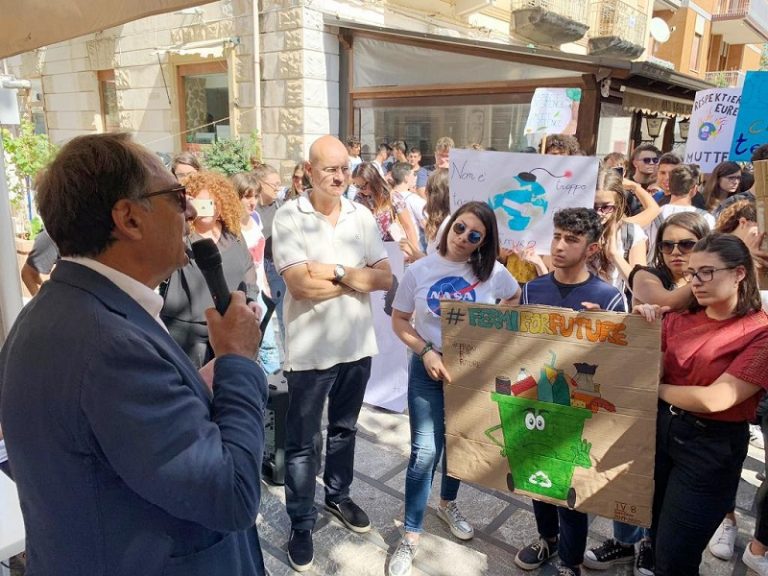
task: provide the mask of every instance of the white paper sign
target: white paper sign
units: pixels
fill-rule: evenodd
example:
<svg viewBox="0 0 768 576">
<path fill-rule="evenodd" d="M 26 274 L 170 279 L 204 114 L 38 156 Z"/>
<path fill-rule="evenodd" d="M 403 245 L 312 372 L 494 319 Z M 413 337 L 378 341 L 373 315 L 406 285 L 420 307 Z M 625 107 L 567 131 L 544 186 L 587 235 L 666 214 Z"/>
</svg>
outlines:
<svg viewBox="0 0 768 576">
<path fill-rule="evenodd" d="M 450 155 L 450 191 L 452 212 L 468 201 L 487 201 L 497 216 L 501 248 L 522 249 L 534 247 L 539 254 L 548 253 L 554 229 L 552 216 L 559 209 L 573 207 L 593 208 L 599 160 L 594 157 L 529 154 L 452 149 Z"/>
<path fill-rule="evenodd" d="M 581 98 L 581 90 L 577 88 L 537 88 L 531 101 L 530 110 L 524 131 L 525 135 L 534 134 L 575 134 L 577 125 L 579 105 Z"/>
<path fill-rule="evenodd" d="M 703 173 L 711 173 L 717 164 L 728 159 L 740 104 L 742 88 L 714 88 L 696 92 L 685 151 L 685 163 L 698 164 Z"/>
<path fill-rule="evenodd" d="M 408 365 L 408 350 L 404 343 L 397 337 L 392 329 L 392 306 L 397 288 L 404 273 L 404 256 L 396 242 L 384 242 L 388 254 L 390 266 L 393 273 L 393 286 L 388 292 L 378 291 L 371 293 L 374 326 L 379 352 L 372 360 L 371 375 L 367 385 L 364 401 L 369 404 L 397 412 L 404 412 L 407 403 Z"/>
</svg>

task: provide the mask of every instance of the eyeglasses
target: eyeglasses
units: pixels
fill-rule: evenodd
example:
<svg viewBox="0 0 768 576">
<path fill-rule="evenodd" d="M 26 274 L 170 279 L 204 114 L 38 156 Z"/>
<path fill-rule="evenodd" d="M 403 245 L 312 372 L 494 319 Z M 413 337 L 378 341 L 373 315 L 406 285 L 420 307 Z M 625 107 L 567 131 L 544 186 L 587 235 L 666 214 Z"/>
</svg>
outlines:
<svg viewBox="0 0 768 576">
<path fill-rule="evenodd" d="M 364 191 L 368 189 L 370 185 L 370 183 L 366 181 L 360 184 L 354 184 L 355 188 L 360 191 Z"/>
<path fill-rule="evenodd" d="M 662 253 L 668 255 L 672 254 L 676 246 L 682 254 L 687 254 L 692 251 L 697 242 L 696 240 L 688 239 L 675 242 L 671 241 L 661 241 L 659 245 Z"/>
<path fill-rule="evenodd" d="M 699 270 L 698 272 L 690 269 L 683 272 L 682 277 L 688 282 L 692 282 L 693 278 L 697 278 L 702 283 L 712 281 L 715 272 L 725 270 L 730 270 L 735 268 L 733 267 L 726 267 L 722 268 L 708 268 Z"/>
<path fill-rule="evenodd" d="M 187 193 L 185 185 L 177 185 L 170 188 L 143 194 L 139 197 L 144 199 L 156 196 L 170 194 L 175 194 L 178 205 L 181 212 L 186 212 L 187 206 Z"/>
<path fill-rule="evenodd" d="M 350 166 L 337 166 L 335 167 L 326 167 L 319 170 L 323 173 L 328 176 L 333 176 L 340 172 L 343 176 L 347 176 L 350 172 Z"/>
<path fill-rule="evenodd" d="M 643 158 L 639 159 L 646 165 L 650 164 L 654 164 L 654 165 L 659 163 L 659 157 L 645 157 L 647 158 Z"/>
<path fill-rule="evenodd" d="M 452 228 L 454 233 L 460 236 L 464 234 L 468 230 L 467 240 L 472 244 L 477 244 L 481 242 L 483 238 L 483 234 L 476 230 L 469 230 L 468 228 L 464 223 L 460 222 L 455 222 Z"/>
<path fill-rule="evenodd" d="M 273 191 L 277 191 L 281 188 L 281 184 L 280 183 L 276 184 L 276 185 L 263 180 L 260 181 L 262 185 L 265 185 L 272 189 Z"/>
<path fill-rule="evenodd" d="M 616 208 L 616 204 L 595 204 L 594 209 L 597 213 L 604 214 L 610 214 L 614 212 Z"/>
</svg>

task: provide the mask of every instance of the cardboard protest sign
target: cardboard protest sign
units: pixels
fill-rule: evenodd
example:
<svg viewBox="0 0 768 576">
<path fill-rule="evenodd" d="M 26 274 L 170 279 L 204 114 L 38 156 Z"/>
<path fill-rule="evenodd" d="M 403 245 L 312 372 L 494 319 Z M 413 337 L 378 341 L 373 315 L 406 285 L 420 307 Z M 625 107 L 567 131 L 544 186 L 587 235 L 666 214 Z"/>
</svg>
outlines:
<svg viewBox="0 0 768 576">
<path fill-rule="evenodd" d="M 541 133 L 542 134 L 575 134 L 577 126 L 578 113 L 581 96 L 581 88 L 536 88 L 531 102 L 529 114 L 524 130 L 525 135 Z"/>
<path fill-rule="evenodd" d="M 768 71 L 748 71 L 742 89 L 742 95 L 728 159 L 732 161 L 751 161 L 752 154 L 759 146 L 768 142 L 768 109 L 765 105 L 765 99 L 768 89 Z"/>
<path fill-rule="evenodd" d="M 761 160 L 753 163 L 754 176 L 755 178 L 754 191 L 756 202 L 758 229 L 760 233 L 768 232 L 768 160 Z M 768 290 L 768 269 L 764 268 L 758 268 L 758 283 L 761 290 Z M 763 241 L 762 250 L 768 251 L 768 234 Z"/>
<path fill-rule="evenodd" d="M 661 360 L 659 324 L 649 324 L 639 316 L 605 312 L 581 312 L 546 306 L 501 307 L 463 302 L 442 301 L 443 360 L 453 382 L 444 384 L 448 473 L 452 476 L 499 490 L 514 491 L 536 499 L 640 526 L 650 526 L 654 484 L 655 430 Z"/>
<path fill-rule="evenodd" d="M 406 346 L 395 334 L 392 329 L 392 306 L 399 283 L 404 273 L 404 257 L 397 242 L 384 242 L 393 275 L 393 285 L 388 292 L 378 291 L 372 292 L 370 297 L 373 314 L 374 327 L 379 353 L 372 358 L 371 373 L 363 402 L 397 412 L 403 412 L 407 404 L 408 364 L 408 351 Z"/>
<path fill-rule="evenodd" d="M 543 155 L 452 149 L 450 153 L 450 185 L 451 207 L 452 212 L 466 202 L 475 200 L 489 203 L 497 217 L 501 247 L 508 249 L 534 247 L 538 253 L 549 253 L 549 247 L 554 230 L 552 216 L 557 210 L 569 207 L 593 207 L 599 161 L 596 157 Z"/>
<path fill-rule="evenodd" d="M 717 164 L 727 160 L 730 149 L 741 99 L 741 88 L 715 88 L 696 92 L 693 108 L 693 113 L 690 119 L 690 128 L 685 149 L 685 163 L 691 163 L 699 165 L 703 173 L 711 173 Z"/>
</svg>

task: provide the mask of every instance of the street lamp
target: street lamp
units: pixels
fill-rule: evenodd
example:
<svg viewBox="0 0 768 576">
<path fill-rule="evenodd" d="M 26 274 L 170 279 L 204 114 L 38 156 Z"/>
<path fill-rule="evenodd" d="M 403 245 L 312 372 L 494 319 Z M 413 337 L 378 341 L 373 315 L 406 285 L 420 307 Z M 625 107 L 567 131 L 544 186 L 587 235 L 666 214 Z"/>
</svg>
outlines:
<svg viewBox="0 0 768 576">
<path fill-rule="evenodd" d="M 657 117 L 645 116 L 646 125 L 646 129 L 650 137 L 654 139 L 658 138 L 661 132 L 663 122 L 663 118 Z"/>
<path fill-rule="evenodd" d="M 690 124 L 690 118 L 685 118 L 680 120 L 678 124 L 680 136 L 682 140 L 687 140 L 689 132 Z"/>
</svg>

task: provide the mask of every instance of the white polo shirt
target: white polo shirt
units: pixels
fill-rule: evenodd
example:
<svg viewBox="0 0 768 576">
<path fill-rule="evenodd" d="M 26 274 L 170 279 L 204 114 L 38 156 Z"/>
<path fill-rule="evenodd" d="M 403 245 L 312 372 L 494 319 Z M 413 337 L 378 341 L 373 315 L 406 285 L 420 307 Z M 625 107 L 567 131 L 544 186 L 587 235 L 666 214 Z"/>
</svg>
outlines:
<svg viewBox="0 0 768 576">
<path fill-rule="evenodd" d="M 273 223 L 273 255 L 276 268 L 280 274 L 290 267 L 304 264 L 309 261 L 359 268 L 373 266 L 388 257 L 375 220 L 368 208 L 342 197 L 340 214 L 335 227 L 321 214 L 315 211 L 309 199 L 309 193 L 287 203 L 278 210 Z M 295 300 L 287 289 L 283 304 L 286 344 L 285 370 L 323 370 L 340 363 L 355 361 L 378 353 L 369 295 L 356 292 L 347 293 L 325 301 Z"/>
</svg>

